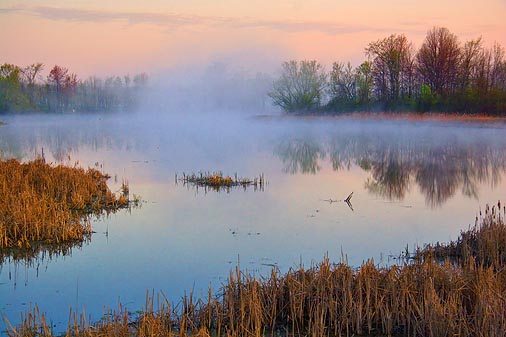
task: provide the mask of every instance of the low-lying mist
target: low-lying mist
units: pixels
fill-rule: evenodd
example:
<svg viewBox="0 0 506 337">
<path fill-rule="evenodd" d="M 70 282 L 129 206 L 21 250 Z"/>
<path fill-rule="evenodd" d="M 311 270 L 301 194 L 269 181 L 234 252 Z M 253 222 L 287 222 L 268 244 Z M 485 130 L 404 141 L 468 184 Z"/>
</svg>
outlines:
<svg viewBox="0 0 506 337">
<path fill-rule="evenodd" d="M 138 109 L 141 113 L 152 112 L 150 113 L 178 114 L 182 113 L 213 114 L 241 113 L 258 114 L 276 113 L 280 110 L 274 106 L 268 94 L 272 88 L 273 76 L 269 73 L 235 67 L 219 60 L 205 65 L 191 65 L 175 68 L 152 76 L 150 83 L 139 103 Z"/>
</svg>

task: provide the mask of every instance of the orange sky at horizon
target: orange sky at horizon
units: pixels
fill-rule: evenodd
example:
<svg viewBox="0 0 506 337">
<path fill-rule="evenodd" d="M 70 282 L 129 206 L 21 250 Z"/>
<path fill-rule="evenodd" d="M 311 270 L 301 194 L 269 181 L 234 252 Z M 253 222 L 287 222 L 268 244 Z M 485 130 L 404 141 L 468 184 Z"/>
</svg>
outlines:
<svg viewBox="0 0 506 337">
<path fill-rule="evenodd" d="M 460 38 L 461 42 L 482 36 L 487 47 L 497 42 L 506 47 L 506 0 L 483 0 L 478 7 L 475 1 L 443 1 L 428 0 L 423 2 L 392 0 L 383 1 L 367 0 L 353 2 L 336 0 L 302 1 L 256 1 L 254 5 L 244 2 L 226 0 L 206 1 L 202 0 L 172 1 L 153 0 L 142 4 L 134 0 L 116 1 L 71 1 L 41 0 L 25 1 L 3 0 L 0 4 L 0 63 L 8 62 L 23 66 L 36 62 L 43 62 L 48 68 L 55 64 L 66 66 L 81 77 L 146 72 L 153 74 L 176 67 L 207 64 L 218 61 L 251 71 L 274 71 L 282 61 L 289 59 L 317 59 L 329 68 L 333 61 L 349 61 L 356 65 L 365 59 L 364 49 L 368 43 L 395 33 L 403 33 L 412 41 L 415 48 L 419 47 L 428 29 L 434 26 L 446 26 Z"/>
</svg>

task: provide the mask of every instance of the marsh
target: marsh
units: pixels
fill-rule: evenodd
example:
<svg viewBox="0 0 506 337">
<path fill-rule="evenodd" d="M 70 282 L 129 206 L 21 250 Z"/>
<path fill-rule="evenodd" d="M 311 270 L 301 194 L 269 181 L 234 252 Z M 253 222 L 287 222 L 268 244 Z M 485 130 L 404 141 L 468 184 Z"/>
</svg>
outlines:
<svg viewBox="0 0 506 337">
<path fill-rule="evenodd" d="M 120 191 L 122 182 L 127 178 L 131 192 L 142 197 L 142 207 L 96 219 L 92 223 L 94 234 L 82 244 L 67 249 L 61 254 L 40 251 L 29 259 L 6 258 L 0 269 L 0 312 L 15 324 L 19 319 L 19 313 L 35 302 L 60 328 L 67 323 L 69 307 L 85 311 L 96 321 L 107 309 L 115 308 L 119 299 L 131 312 L 140 309 L 145 301 L 146 289 L 162 291 L 172 300 L 193 289 L 196 296 L 205 295 L 210 283 L 217 289 L 236 265 L 257 275 L 268 274 L 273 266 L 285 271 L 301 262 L 307 267 L 327 254 L 331 261 L 346 259 L 352 267 L 369 258 L 382 265 L 395 263 L 393 257 L 424 243 L 452 240 L 471 224 L 480 208 L 504 198 L 506 159 L 505 123 L 501 121 L 405 120 L 401 119 L 327 118 L 305 118 L 274 115 L 193 113 L 161 114 L 152 110 L 133 114 L 51 115 L 5 116 L 0 132 L 1 158 L 16 158 L 27 161 L 40 156 L 43 148 L 46 161 L 97 168 L 111 175 L 108 185 L 113 192 Z M 175 173 L 217 171 L 232 176 L 255 177 L 263 173 L 266 183 L 262 190 L 234 188 L 228 192 L 202 191 L 174 182 Z M 342 201 L 353 191 L 352 209 Z"/>
</svg>

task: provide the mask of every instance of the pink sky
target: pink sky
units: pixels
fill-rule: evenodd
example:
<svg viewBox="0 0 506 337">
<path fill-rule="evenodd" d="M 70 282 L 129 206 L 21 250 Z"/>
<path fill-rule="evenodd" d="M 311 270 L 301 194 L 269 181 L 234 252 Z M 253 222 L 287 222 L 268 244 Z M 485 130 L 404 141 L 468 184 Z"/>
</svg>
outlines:
<svg viewBox="0 0 506 337">
<path fill-rule="evenodd" d="M 153 0 L 142 4 L 134 0 L 112 1 L 54 1 L 44 0 L 21 1 L 3 0 L 0 4 L 0 63 L 7 62 L 23 66 L 36 62 L 43 62 L 49 67 L 56 64 L 65 66 L 82 77 L 90 75 L 134 74 L 143 71 L 154 74 L 162 70 L 180 66 L 221 61 L 253 71 L 261 70 L 272 71 L 285 59 L 317 59 L 328 67 L 334 61 L 350 61 L 355 65 L 365 59 L 364 48 L 368 43 L 395 33 L 404 33 L 413 43 L 416 49 L 421 44 L 427 30 L 434 26 L 446 26 L 463 41 L 482 36 L 487 46 L 496 41 L 506 47 L 506 0 L 483 0 L 478 3 L 474 0 L 427 0 L 423 1 L 403 0 L 365 0 L 353 1 L 329 0 L 301 1 L 241 1 L 223 0 L 209 1 L 199 0 L 171 1 Z"/>
</svg>

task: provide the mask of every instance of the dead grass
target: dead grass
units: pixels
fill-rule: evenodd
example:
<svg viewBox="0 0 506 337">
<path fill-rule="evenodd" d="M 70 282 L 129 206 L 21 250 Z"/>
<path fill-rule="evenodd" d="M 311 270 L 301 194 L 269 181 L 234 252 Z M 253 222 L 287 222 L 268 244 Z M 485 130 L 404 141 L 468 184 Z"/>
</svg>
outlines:
<svg viewBox="0 0 506 337">
<path fill-rule="evenodd" d="M 283 274 L 274 268 L 269 275 L 259 278 L 241 271 L 238 267 L 230 273 L 227 281 L 216 295 L 210 289 L 207 299 L 194 299 L 191 294 L 182 298 L 178 305 L 172 307 L 164 295 L 147 294 L 146 304 L 138 317 L 133 317 L 121 307 L 103 320 L 91 326 L 82 316 L 73 315 L 66 336 L 262 336 L 426 336 L 430 337 L 455 336 L 479 336 L 488 337 L 503 336 L 506 329 L 506 271 L 501 251 L 502 242 L 495 242 L 497 231 L 506 231 L 503 221 L 489 208 L 480 221 L 479 226 L 461 234 L 461 237 L 477 238 L 477 249 L 470 249 L 467 258 L 453 264 L 449 259 L 442 263 L 428 256 L 400 265 L 379 267 L 369 260 L 356 269 L 344 263 L 333 264 L 327 257 L 317 265 L 308 268 L 300 267 L 291 269 Z M 10 327 L 8 336 L 53 336 L 46 319 L 36 308 L 25 314 L 23 322 L 18 328 Z M 487 243 L 486 248 L 480 248 L 480 242 Z M 475 247 L 474 241 L 470 240 L 469 247 Z"/>
<path fill-rule="evenodd" d="M 472 261 L 479 266 L 492 267 L 496 269 L 504 268 L 506 265 L 506 227 L 504 221 L 506 214 L 506 208 L 500 202 L 491 207 L 487 206 L 475 219 L 475 225 L 468 230 L 461 232 L 458 239 L 449 243 L 439 243 L 427 245 L 421 250 L 417 252 L 415 258 L 434 258 L 440 261 L 448 260 L 461 265 L 467 265 Z"/>
<path fill-rule="evenodd" d="M 91 233 L 91 226 L 88 219 L 88 215 L 114 211 L 120 208 L 129 207 L 128 190 L 118 197 L 108 189 L 106 182 L 109 177 L 95 169 L 84 169 L 77 167 L 69 167 L 61 165 L 55 166 L 47 164 L 41 159 L 22 164 L 16 160 L 0 160 L 0 249 L 16 247 L 25 249 L 35 242 L 40 243 L 58 244 L 69 241 L 82 240 L 85 235 Z"/>
<path fill-rule="evenodd" d="M 258 189 L 263 189 L 265 182 L 263 175 L 261 175 L 257 178 L 250 179 L 248 178 L 237 178 L 237 173 L 233 179 L 231 176 L 224 176 L 222 172 L 208 173 L 188 174 L 183 173 L 182 177 L 175 176 L 176 182 L 181 182 L 185 185 L 189 186 L 202 187 L 207 191 L 208 188 L 218 192 L 222 190 L 229 191 L 233 187 L 241 187 L 245 189 L 250 186 L 253 186 L 255 190 Z"/>
</svg>

